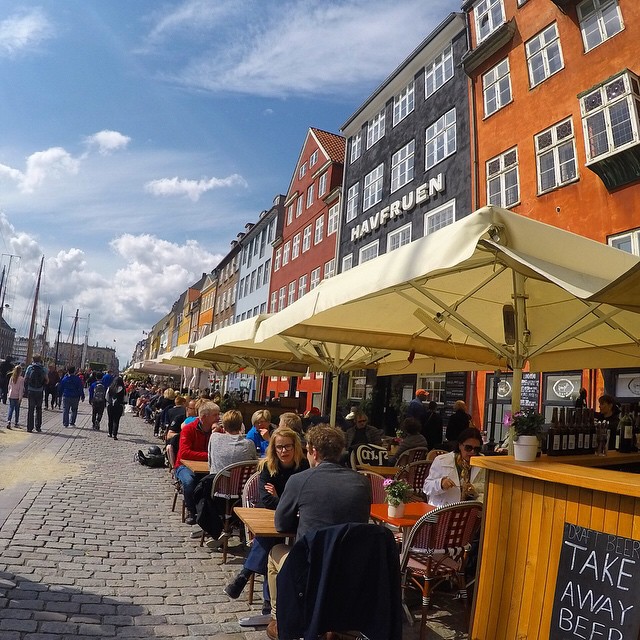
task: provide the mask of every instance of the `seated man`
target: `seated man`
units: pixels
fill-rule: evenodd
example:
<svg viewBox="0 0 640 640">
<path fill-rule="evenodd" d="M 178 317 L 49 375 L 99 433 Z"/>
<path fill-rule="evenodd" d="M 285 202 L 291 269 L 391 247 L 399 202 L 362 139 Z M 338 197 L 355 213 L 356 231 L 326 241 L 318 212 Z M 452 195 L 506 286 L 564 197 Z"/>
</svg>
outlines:
<svg viewBox="0 0 640 640">
<path fill-rule="evenodd" d="M 185 416 L 183 420 L 176 419 L 171 422 L 165 435 L 165 440 L 167 447 L 167 457 L 172 468 L 172 475 L 174 475 L 175 462 L 179 446 L 179 441 L 181 429 L 183 424 L 190 422 L 197 418 L 197 412 L 196 401 L 192 399 L 187 402 Z"/>
<path fill-rule="evenodd" d="M 258 459 L 256 448 L 251 440 L 247 440 L 242 433 L 243 421 L 242 414 L 236 410 L 226 411 L 222 418 L 222 432 L 213 432 L 210 438 L 208 448 L 210 474 L 216 474 L 227 466 L 234 463 Z"/>
<path fill-rule="evenodd" d="M 407 434 L 403 439 L 395 455 L 388 458 L 387 465 L 395 465 L 401 454 L 410 449 L 418 447 L 426 447 L 428 446 L 426 438 L 420 433 L 421 429 L 421 423 L 415 418 L 408 417 L 401 423 L 400 428 Z"/>
<path fill-rule="evenodd" d="M 192 525 L 196 523 L 196 513 L 193 493 L 197 482 L 195 473 L 180 463 L 183 459 L 208 461 L 208 444 L 213 425 L 217 422 L 220 411 L 219 406 L 212 402 L 205 402 L 200 405 L 198 412 L 198 418 L 183 426 L 181 430 L 178 452 L 176 459 L 175 477 L 182 484 L 184 501 L 187 512 L 186 523 Z"/>
<path fill-rule="evenodd" d="M 296 540 L 312 531 L 334 525 L 352 522 L 367 523 L 369 518 L 371 499 L 370 485 L 367 479 L 354 471 L 343 467 L 339 463 L 345 444 L 344 433 L 340 429 L 321 423 L 307 431 L 307 458 L 311 468 L 294 475 L 288 481 L 276 508 L 275 525 L 277 530 L 283 532 L 296 532 Z M 273 547 L 268 559 L 268 579 L 273 618 L 267 628 L 267 636 L 273 640 L 278 638 L 276 617 L 277 575 L 285 561 L 290 549 L 287 545 L 280 544 Z"/>
<path fill-rule="evenodd" d="M 346 448 L 349 452 L 355 449 L 360 445 L 365 444 L 382 446 L 382 432 L 378 429 L 368 424 L 368 416 L 361 410 L 354 411 L 354 426 L 350 428 L 346 431 Z"/>
</svg>

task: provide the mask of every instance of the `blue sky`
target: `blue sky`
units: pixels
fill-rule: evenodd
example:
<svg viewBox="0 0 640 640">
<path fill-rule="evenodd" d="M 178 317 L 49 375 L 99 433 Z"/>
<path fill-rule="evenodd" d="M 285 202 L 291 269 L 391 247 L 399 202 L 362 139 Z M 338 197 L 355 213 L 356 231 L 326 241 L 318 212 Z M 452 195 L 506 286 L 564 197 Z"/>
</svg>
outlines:
<svg viewBox="0 0 640 640">
<path fill-rule="evenodd" d="M 122 365 L 129 359 L 134 345 L 189 284 L 216 265 L 245 223 L 256 220 L 260 211 L 269 208 L 275 195 L 286 192 L 308 126 L 336 132 L 370 93 L 450 11 L 459 10 L 460 0 L 106 0 L 52 0 L 39 2 L 0 0 L 0 248 L 3 264 L 14 254 L 7 291 L 5 317 L 21 336 L 28 332 L 29 307 L 40 257 L 45 254 L 43 300 L 56 319 L 64 304 L 63 340 L 68 334 L 76 307 L 84 319 L 90 316 L 89 343 L 116 346 Z M 38 315 L 43 322 L 45 305 Z"/>
</svg>

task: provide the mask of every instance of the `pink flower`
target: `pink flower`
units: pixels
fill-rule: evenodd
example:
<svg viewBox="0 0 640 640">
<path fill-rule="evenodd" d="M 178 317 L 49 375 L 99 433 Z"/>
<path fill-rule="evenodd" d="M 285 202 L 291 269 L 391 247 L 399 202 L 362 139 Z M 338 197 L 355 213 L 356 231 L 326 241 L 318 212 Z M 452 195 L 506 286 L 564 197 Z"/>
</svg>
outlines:
<svg viewBox="0 0 640 640">
<path fill-rule="evenodd" d="M 389 478 L 385 479 L 383 483 L 383 487 L 386 488 L 390 486 L 395 481 L 392 479 Z"/>
</svg>

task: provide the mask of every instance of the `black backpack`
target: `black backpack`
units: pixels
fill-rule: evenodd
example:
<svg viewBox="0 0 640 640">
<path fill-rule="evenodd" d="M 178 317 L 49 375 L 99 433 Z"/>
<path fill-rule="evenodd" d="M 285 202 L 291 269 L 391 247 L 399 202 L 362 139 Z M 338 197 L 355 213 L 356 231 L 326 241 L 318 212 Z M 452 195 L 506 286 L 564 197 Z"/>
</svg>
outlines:
<svg viewBox="0 0 640 640">
<path fill-rule="evenodd" d="M 105 402 L 106 395 L 106 391 L 104 385 L 99 381 L 94 388 L 93 397 L 93 402 L 101 403 Z"/>
<path fill-rule="evenodd" d="M 37 364 L 31 364 L 31 370 L 29 376 L 28 386 L 34 389 L 38 389 L 44 387 L 45 378 L 45 374 L 44 369 L 41 365 Z"/>
<path fill-rule="evenodd" d="M 139 464 L 153 468 L 160 468 L 165 467 L 165 456 L 158 446 L 153 446 L 148 449 L 147 455 L 140 449 L 134 456 L 134 460 L 138 462 Z"/>
</svg>

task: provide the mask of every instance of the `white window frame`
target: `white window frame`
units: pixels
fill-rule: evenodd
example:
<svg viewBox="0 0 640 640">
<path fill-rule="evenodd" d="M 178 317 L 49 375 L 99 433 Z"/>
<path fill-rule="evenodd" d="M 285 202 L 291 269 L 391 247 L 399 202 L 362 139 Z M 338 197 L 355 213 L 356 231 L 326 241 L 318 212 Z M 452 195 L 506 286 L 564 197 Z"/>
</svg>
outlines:
<svg viewBox="0 0 640 640">
<path fill-rule="evenodd" d="M 482 76 L 483 88 L 484 118 L 487 118 L 512 102 L 513 98 L 510 74 L 509 58 L 505 58 Z M 490 96 L 495 100 L 495 107 L 490 110 L 489 101 Z M 508 89 L 508 97 L 503 97 Z"/>
<path fill-rule="evenodd" d="M 298 298 L 300 298 L 306 294 L 307 290 L 307 286 L 308 278 L 307 274 L 303 274 L 303 275 L 299 277 L 298 286 Z"/>
<path fill-rule="evenodd" d="M 318 267 L 311 271 L 310 280 L 310 290 L 312 290 L 317 287 L 320 282 L 320 267 Z"/>
<path fill-rule="evenodd" d="M 487 204 L 507 208 L 515 206 L 520 202 L 519 165 L 518 147 L 515 146 L 493 158 L 489 159 L 486 163 Z M 508 178 L 515 175 L 516 180 L 515 184 L 516 196 L 515 200 L 511 201 L 512 196 L 508 192 L 513 190 L 511 185 L 507 188 L 506 182 Z M 491 186 L 497 184 L 499 188 L 498 201 L 492 201 L 491 196 Z M 489 173 L 490 164 L 497 162 L 498 172 Z M 515 163 L 511 163 L 507 156 L 515 152 Z"/>
<path fill-rule="evenodd" d="M 350 145 L 350 151 L 349 158 L 350 164 L 354 162 L 361 156 L 362 148 L 362 132 L 360 132 L 351 138 Z"/>
<path fill-rule="evenodd" d="M 410 182 L 414 179 L 415 169 L 415 139 L 412 139 L 410 142 L 393 154 L 391 162 L 391 186 L 390 191 L 393 192 Z"/>
<path fill-rule="evenodd" d="M 277 306 L 278 294 L 276 291 L 272 291 L 274 292 L 271 292 L 271 297 L 270 312 L 272 313 L 276 313 L 277 311 Z"/>
<path fill-rule="evenodd" d="M 387 252 L 395 250 L 406 244 L 411 243 L 412 227 L 412 223 L 407 223 L 401 227 L 392 231 L 387 234 Z M 395 244 L 397 246 L 391 246 Z"/>
<path fill-rule="evenodd" d="M 530 87 L 532 88 L 540 84 L 563 69 L 564 63 L 562 49 L 557 24 L 555 22 L 549 25 L 525 44 Z M 551 67 L 551 62 L 556 59 L 556 54 L 559 58 L 560 66 L 554 70 Z M 542 70 L 543 76 L 536 80 L 533 73 L 538 69 Z"/>
<path fill-rule="evenodd" d="M 337 232 L 339 226 L 340 204 L 339 202 L 330 207 L 328 212 L 327 227 L 327 236 L 331 235 Z"/>
<path fill-rule="evenodd" d="M 304 228 L 303 233 L 302 252 L 305 253 L 310 249 L 311 245 L 311 237 L 312 229 L 311 225 Z"/>
<path fill-rule="evenodd" d="M 311 207 L 313 205 L 314 201 L 315 184 L 313 183 L 307 188 L 306 207 L 307 209 Z"/>
<path fill-rule="evenodd" d="M 282 286 L 279 290 L 278 305 L 278 311 L 282 311 L 285 307 L 286 293 L 286 287 Z"/>
<path fill-rule="evenodd" d="M 366 175 L 364 179 L 363 198 L 363 211 L 367 210 L 382 200 L 384 173 L 384 163 L 382 163 Z"/>
<path fill-rule="evenodd" d="M 300 255 L 301 236 L 300 232 L 294 236 L 293 241 L 291 259 L 294 260 Z"/>
<path fill-rule="evenodd" d="M 311 155 L 309 161 L 309 168 L 313 167 L 317 162 L 318 160 L 318 150 L 316 149 Z"/>
<path fill-rule="evenodd" d="M 324 233 L 324 215 L 319 216 L 315 221 L 314 236 L 314 245 L 318 245 L 323 239 Z"/>
<path fill-rule="evenodd" d="M 289 225 L 292 223 L 293 219 L 293 204 L 290 204 L 287 209 L 287 213 L 286 224 Z"/>
<path fill-rule="evenodd" d="M 636 256 L 640 256 L 640 228 L 631 230 L 608 237 L 607 242 L 609 246 L 628 252 Z M 629 244 L 630 250 L 622 248 L 622 244 Z"/>
<path fill-rule="evenodd" d="M 283 267 L 289 263 L 291 246 L 291 242 L 287 241 L 284 245 L 283 247 L 282 264 Z"/>
<path fill-rule="evenodd" d="M 299 179 L 302 179 L 305 175 L 307 170 L 307 166 L 306 162 L 302 164 L 299 169 Z"/>
<path fill-rule="evenodd" d="M 346 222 L 349 222 L 353 220 L 358 216 L 359 198 L 359 182 L 357 182 L 349 188 L 347 193 L 346 214 Z"/>
<path fill-rule="evenodd" d="M 288 289 L 287 306 L 288 306 L 294 303 L 296 299 L 295 297 L 297 281 L 296 280 L 289 282 Z"/>
<path fill-rule="evenodd" d="M 385 135 L 385 108 L 383 107 L 381 111 L 377 114 L 368 122 L 367 129 L 367 149 L 369 149 Z"/>
<path fill-rule="evenodd" d="M 377 239 L 365 245 L 359 249 L 358 264 L 362 264 L 378 257 L 379 253 L 379 239 Z"/>
<path fill-rule="evenodd" d="M 342 258 L 341 272 L 344 272 L 349 270 L 354 267 L 353 266 L 353 254 L 351 253 Z"/>
<path fill-rule="evenodd" d="M 302 195 L 301 194 L 298 198 L 296 205 L 296 218 L 300 217 L 302 214 L 303 208 L 304 196 Z"/>
<path fill-rule="evenodd" d="M 274 272 L 276 272 L 280 269 L 281 265 L 282 248 L 277 248 L 275 252 L 274 263 Z"/>
<path fill-rule="evenodd" d="M 427 99 L 432 95 L 449 80 L 453 77 L 454 73 L 453 50 L 453 44 L 449 43 L 443 50 L 425 69 L 425 99 Z"/>
<path fill-rule="evenodd" d="M 579 180 L 576 151 L 575 136 L 571 116 L 534 136 L 534 144 L 536 155 L 538 194 L 542 194 Z M 543 171 L 542 162 L 547 158 L 552 158 L 552 166 L 554 185 L 543 188 Z M 571 160 L 562 160 L 562 154 L 566 153 L 569 148 L 572 155 Z M 569 177 L 566 170 L 571 162 L 573 169 L 573 175 Z M 567 124 L 570 128 L 567 134 Z"/>
<path fill-rule="evenodd" d="M 318 197 L 322 196 L 326 193 L 327 189 L 327 184 L 328 178 L 327 171 L 320 176 L 318 183 Z"/>
<path fill-rule="evenodd" d="M 424 215 L 424 236 L 434 233 L 440 229 L 450 225 L 456 220 L 456 201 L 455 198 L 431 210 L 427 211 Z M 439 223 L 435 229 L 429 230 L 431 220 L 442 215 L 442 214 L 446 212 L 447 220 L 445 224 Z"/>
<path fill-rule="evenodd" d="M 393 126 L 395 126 L 415 110 L 415 84 L 413 79 L 401 92 L 394 97 L 393 110 Z"/>
<path fill-rule="evenodd" d="M 324 279 L 327 279 L 335 275 L 335 268 L 336 260 L 337 259 L 333 258 L 324 264 Z"/>
<path fill-rule="evenodd" d="M 264 265 L 259 265 L 257 269 L 256 278 L 256 284 L 255 288 L 257 289 L 261 287 L 262 286 Z"/>
<path fill-rule="evenodd" d="M 267 285 L 269 283 L 270 275 L 271 263 L 271 259 L 267 259 L 265 262 L 265 266 L 263 276 L 263 285 Z"/>
<path fill-rule="evenodd" d="M 505 22 L 506 18 L 503 0 L 479 0 L 475 5 L 473 9 L 474 13 L 476 33 L 476 40 L 478 44 L 485 40 Z"/>
<path fill-rule="evenodd" d="M 456 130 L 457 124 L 456 111 L 455 107 L 443 115 L 426 129 L 425 136 L 425 170 L 429 170 L 443 160 L 456 152 L 457 144 L 457 135 Z"/>
<path fill-rule="evenodd" d="M 582 36 L 585 53 L 592 50 L 601 44 L 624 30 L 624 23 L 618 0 L 585 0 L 577 5 L 576 10 Z M 613 23 L 611 19 L 614 16 L 608 15 L 609 20 L 605 21 L 605 11 L 615 7 L 617 22 L 619 28 L 609 34 L 608 29 Z M 590 34 L 596 34 L 598 38 L 597 42 L 588 43 Z M 587 5 L 591 5 L 592 10 L 586 14 L 585 11 Z"/>
</svg>

